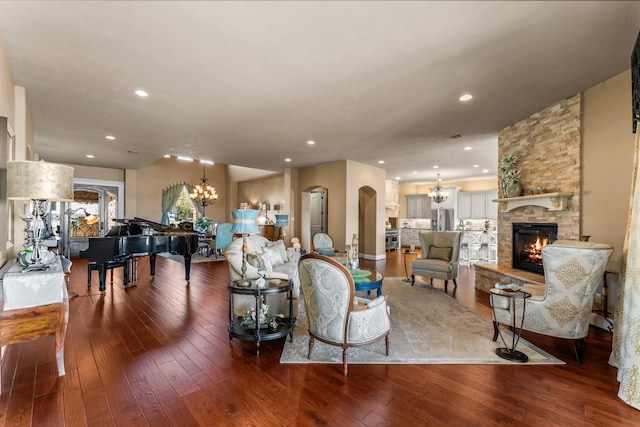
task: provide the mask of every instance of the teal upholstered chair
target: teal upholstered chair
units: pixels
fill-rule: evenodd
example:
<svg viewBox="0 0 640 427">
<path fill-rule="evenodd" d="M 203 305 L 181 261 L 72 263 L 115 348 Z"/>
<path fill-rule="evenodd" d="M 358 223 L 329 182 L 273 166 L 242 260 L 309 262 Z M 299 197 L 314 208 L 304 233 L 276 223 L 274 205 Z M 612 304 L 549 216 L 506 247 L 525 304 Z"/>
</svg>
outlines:
<svg viewBox="0 0 640 427">
<path fill-rule="evenodd" d="M 433 278 L 444 280 L 444 287 L 446 293 L 449 280 L 453 280 L 455 286 L 457 286 L 456 279 L 458 271 L 458 261 L 461 244 L 462 232 L 458 231 L 423 231 L 419 233 L 419 237 L 421 244 L 421 256 L 417 258 L 411 263 L 412 277 L 412 287 L 416 276 L 430 277 L 430 283 L 433 284 Z"/>
<path fill-rule="evenodd" d="M 335 250 L 333 246 L 333 240 L 330 235 L 325 233 L 319 232 L 314 234 L 312 239 L 313 245 L 313 250 L 318 253 L 328 256 L 335 256 Z"/>
<path fill-rule="evenodd" d="M 344 374 L 347 375 L 348 347 L 367 345 L 385 337 L 387 357 L 389 353 L 389 341 L 390 319 L 385 295 L 372 300 L 356 297 L 353 277 L 345 267 L 334 259 L 316 253 L 312 253 L 301 257 L 298 266 L 301 291 L 305 305 L 309 328 L 309 345 L 308 358 L 311 358 L 315 339 L 324 343 L 342 347 L 342 352 Z"/>
<path fill-rule="evenodd" d="M 222 254 L 225 248 L 231 243 L 233 239 L 232 224 L 228 223 L 221 223 L 216 227 L 215 245 L 214 252 L 217 259 L 218 254 Z"/>
</svg>

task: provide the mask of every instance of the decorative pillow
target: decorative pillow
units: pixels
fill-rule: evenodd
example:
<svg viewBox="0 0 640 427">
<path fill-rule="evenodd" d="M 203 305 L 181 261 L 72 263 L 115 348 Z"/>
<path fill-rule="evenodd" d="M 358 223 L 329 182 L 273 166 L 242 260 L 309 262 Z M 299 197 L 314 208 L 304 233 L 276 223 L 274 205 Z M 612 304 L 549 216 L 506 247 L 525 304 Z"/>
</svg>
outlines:
<svg viewBox="0 0 640 427">
<path fill-rule="evenodd" d="M 439 247 L 431 245 L 430 244 L 427 259 L 438 259 L 446 261 L 450 261 L 452 253 L 452 247 Z"/>
<path fill-rule="evenodd" d="M 264 247 L 263 250 L 264 257 L 269 259 L 273 267 L 274 266 L 284 264 L 284 262 L 280 254 L 280 252 L 277 247 L 272 246 L 268 247 Z"/>
<path fill-rule="evenodd" d="M 260 254 L 259 253 L 257 257 L 258 263 L 258 267 L 256 267 L 260 270 L 263 270 L 269 272 L 273 272 L 273 267 L 270 258 L 264 253 Z"/>
<path fill-rule="evenodd" d="M 259 259 L 258 259 L 261 254 L 259 253 L 250 253 L 246 255 L 247 257 L 247 262 L 252 266 L 256 268 L 260 268 L 259 263 Z"/>
<path fill-rule="evenodd" d="M 286 248 L 283 240 L 277 240 L 274 245 L 278 250 L 283 261 L 285 263 L 289 261 L 287 253 L 287 248 Z"/>
</svg>

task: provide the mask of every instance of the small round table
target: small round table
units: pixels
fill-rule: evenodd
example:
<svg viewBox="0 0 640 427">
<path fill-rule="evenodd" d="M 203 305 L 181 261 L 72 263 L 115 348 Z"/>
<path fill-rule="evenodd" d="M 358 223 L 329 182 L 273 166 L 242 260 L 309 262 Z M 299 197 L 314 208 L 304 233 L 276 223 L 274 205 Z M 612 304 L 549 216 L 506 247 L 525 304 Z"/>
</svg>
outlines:
<svg viewBox="0 0 640 427">
<path fill-rule="evenodd" d="M 490 294 L 491 304 L 493 312 L 493 318 L 496 329 L 505 347 L 495 349 L 495 351 L 498 356 L 504 359 L 516 362 L 524 363 L 528 361 L 528 356 L 515 349 L 520 339 L 525 316 L 526 300 L 531 297 L 530 293 L 522 291 L 513 291 L 490 288 Z M 512 314 L 512 332 L 511 347 L 508 346 L 496 317 L 496 308 L 494 302 L 495 296 L 508 298 Z M 515 302 L 518 298 L 523 300 L 522 309 L 522 314 L 518 327 L 517 323 L 516 310 Z"/>
<path fill-rule="evenodd" d="M 244 340 L 253 340 L 256 344 L 256 354 L 259 355 L 261 341 L 278 339 L 289 335 L 292 342 L 293 337 L 295 318 L 293 317 L 292 296 L 293 285 L 290 280 L 268 279 L 264 288 L 257 287 L 254 279 L 249 286 L 241 286 L 238 281 L 232 281 L 228 284 L 229 298 L 229 318 L 230 322 L 228 327 L 229 339 L 230 345 L 233 338 Z M 288 317 L 278 318 L 278 324 L 276 328 L 271 328 L 265 324 L 257 324 L 243 325 L 243 320 L 242 316 L 235 317 L 234 312 L 234 295 L 249 295 L 255 297 L 255 313 L 260 313 L 260 309 L 266 295 L 275 294 L 286 293 L 289 306 Z"/>
<path fill-rule="evenodd" d="M 349 270 L 351 274 L 354 279 L 355 289 L 357 291 L 367 291 L 369 295 L 371 290 L 376 289 L 377 291 L 376 297 L 381 296 L 381 291 L 382 283 L 384 276 L 379 272 L 373 269 L 365 267 L 361 267 L 357 270 Z"/>
<path fill-rule="evenodd" d="M 406 250 L 402 252 L 403 256 L 405 275 L 406 277 L 401 281 L 407 282 L 411 282 L 412 280 L 409 276 L 407 266 L 407 256 L 410 255 L 416 255 L 417 257 L 417 252 Z"/>
</svg>

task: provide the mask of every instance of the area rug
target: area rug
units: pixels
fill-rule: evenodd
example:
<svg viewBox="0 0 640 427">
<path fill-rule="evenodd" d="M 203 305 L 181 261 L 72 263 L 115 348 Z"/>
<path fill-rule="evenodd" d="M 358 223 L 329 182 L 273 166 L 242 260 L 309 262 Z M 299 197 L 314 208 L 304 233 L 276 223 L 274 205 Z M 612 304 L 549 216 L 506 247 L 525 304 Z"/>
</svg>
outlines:
<svg viewBox="0 0 640 427">
<path fill-rule="evenodd" d="M 495 354 L 495 349 L 504 346 L 500 339 L 493 343 L 493 328 L 491 320 L 464 306 L 451 296 L 427 284 L 416 283 L 414 287 L 398 278 L 385 278 L 382 287 L 382 294 L 387 295 L 391 318 L 390 345 L 390 355 L 385 357 L 384 339 L 370 345 L 349 348 L 349 364 L 517 364 L 521 365 L 544 364 L 563 364 L 565 363 L 523 339 L 519 342 L 516 348 L 529 356 L 529 362 L 523 364 L 502 359 Z M 298 325 L 295 330 L 293 342 L 286 340 L 280 363 L 342 363 L 342 350 L 338 347 L 325 344 L 316 340 L 311 359 L 307 359 L 309 333 L 303 325 Z M 511 336 L 507 329 L 503 329 L 507 343 L 511 343 Z M 302 315 L 299 323 L 306 325 L 306 320 Z"/>
<path fill-rule="evenodd" d="M 217 258 L 213 255 L 206 257 L 198 254 L 194 254 L 191 261 L 193 265 L 193 263 L 199 263 L 220 261 L 226 260 L 224 256 L 220 255 Z M 184 257 L 181 255 L 176 255 L 168 253 L 160 253 L 159 255 L 163 257 L 180 263 L 184 263 Z"/>
</svg>

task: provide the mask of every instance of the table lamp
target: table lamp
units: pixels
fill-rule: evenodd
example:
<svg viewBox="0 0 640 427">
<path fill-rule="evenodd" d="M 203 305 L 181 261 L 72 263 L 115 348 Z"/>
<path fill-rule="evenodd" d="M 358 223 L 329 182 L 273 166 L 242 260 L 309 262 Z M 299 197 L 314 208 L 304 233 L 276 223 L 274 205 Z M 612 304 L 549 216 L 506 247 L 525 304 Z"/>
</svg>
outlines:
<svg viewBox="0 0 640 427">
<path fill-rule="evenodd" d="M 234 221 L 232 228 L 233 234 L 242 234 L 243 238 L 243 248 L 242 269 L 241 267 L 242 275 L 241 280 L 237 281 L 238 285 L 243 286 L 248 286 L 251 282 L 246 277 L 246 268 L 247 236 L 250 234 L 257 234 L 259 231 L 256 220 L 260 212 L 259 210 L 241 209 L 231 210 Z"/>
<path fill-rule="evenodd" d="M 288 214 L 276 214 L 275 217 L 276 217 L 276 221 L 275 226 L 280 227 L 279 234 L 279 240 L 283 240 L 287 236 L 286 235 L 284 228 L 282 228 L 288 226 Z"/>
<path fill-rule="evenodd" d="M 48 264 L 55 260 L 42 241 L 42 234 L 45 228 L 45 223 L 43 217 L 48 210 L 48 201 L 73 201 L 73 167 L 41 161 L 8 161 L 7 166 L 7 200 L 16 200 L 31 201 L 33 207 L 30 214 L 25 218 L 27 235 L 24 253 L 26 255 L 24 260 L 19 258 L 25 269 L 22 271 L 45 270 L 49 268 Z"/>
</svg>

